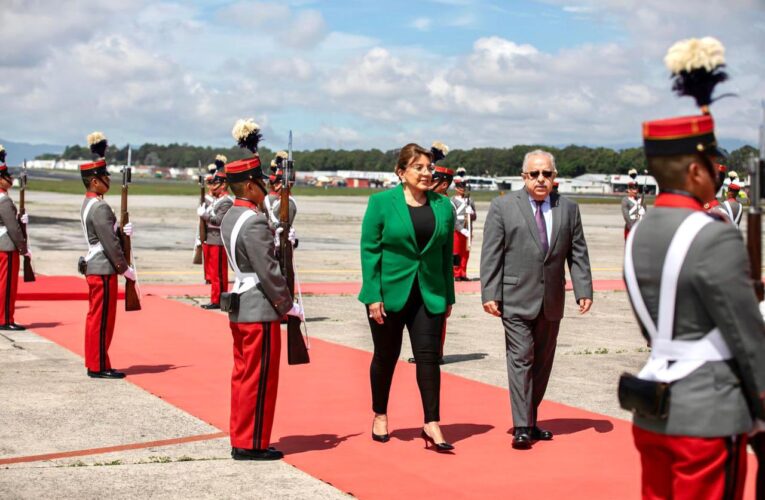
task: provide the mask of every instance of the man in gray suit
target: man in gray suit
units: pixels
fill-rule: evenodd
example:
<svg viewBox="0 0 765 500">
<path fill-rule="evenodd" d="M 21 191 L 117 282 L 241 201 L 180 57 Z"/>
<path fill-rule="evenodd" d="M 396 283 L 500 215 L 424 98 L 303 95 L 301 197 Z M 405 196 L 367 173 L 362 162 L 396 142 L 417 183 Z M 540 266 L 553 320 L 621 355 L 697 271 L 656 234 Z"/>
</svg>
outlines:
<svg viewBox="0 0 765 500">
<path fill-rule="evenodd" d="M 505 331 L 508 375 L 514 428 L 513 448 L 528 449 L 534 440 L 552 440 L 552 433 L 537 427 L 537 409 L 543 398 L 552 368 L 560 321 L 563 315 L 565 295 L 565 278 L 564 263 L 568 262 L 580 314 L 586 313 L 592 305 L 593 289 L 588 253 L 577 204 L 552 192 L 556 171 L 553 154 L 536 149 L 525 156 L 523 166 L 524 189 L 496 198 L 492 202 L 485 222 L 481 261 L 482 302 L 486 312 L 502 319 Z"/>
</svg>

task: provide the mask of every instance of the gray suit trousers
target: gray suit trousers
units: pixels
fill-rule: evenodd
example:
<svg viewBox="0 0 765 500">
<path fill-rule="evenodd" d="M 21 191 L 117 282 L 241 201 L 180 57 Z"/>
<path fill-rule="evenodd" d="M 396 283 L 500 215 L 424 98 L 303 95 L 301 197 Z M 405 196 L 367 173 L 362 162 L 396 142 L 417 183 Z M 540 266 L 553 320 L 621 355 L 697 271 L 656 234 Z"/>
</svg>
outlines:
<svg viewBox="0 0 765 500">
<path fill-rule="evenodd" d="M 545 319 L 544 314 L 541 310 L 535 319 L 527 320 L 514 315 L 509 318 L 502 318 L 505 331 L 505 340 L 507 356 L 507 366 L 513 423 L 514 427 L 534 427 L 537 421 L 537 409 L 544 396 L 552 369 L 560 322 Z"/>
</svg>

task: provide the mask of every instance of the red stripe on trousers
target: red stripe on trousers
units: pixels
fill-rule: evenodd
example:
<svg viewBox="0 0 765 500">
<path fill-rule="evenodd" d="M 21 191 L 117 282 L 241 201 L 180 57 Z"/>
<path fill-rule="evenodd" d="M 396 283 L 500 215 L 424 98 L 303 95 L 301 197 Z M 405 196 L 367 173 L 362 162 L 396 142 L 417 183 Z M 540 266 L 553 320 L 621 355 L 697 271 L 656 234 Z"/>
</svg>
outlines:
<svg viewBox="0 0 765 500">
<path fill-rule="evenodd" d="M 9 252 L 4 251 L 0 253 L 0 324 L 9 324 L 14 323 L 15 307 L 18 283 L 19 265 L 20 258 L 19 253 L 15 251 Z"/>
<path fill-rule="evenodd" d="M 454 276 L 456 278 L 467 277 L 466 269 L 470 253 L 467 246 L 468 241 L 466 236 L 455 230 L 453 241 L 453 255 L 459 255 L 460 261 L 459 265 L 455 265 L 453 268 Z"/>
<path fill-rule="evenodd" d="M 718 499 L 742 499 L 744 491 L 744 481 L 746 473 L 746 436 L 707 438 L 683 436 L 672 436 L 655 433 L 633 426 L 633 435 L 636 446 L 641 455 L 642 473 L 642 499 L 648 500 L 671 499 L 675 500 Z"/>
<path fill-rule="evenodd" d="M 210 270 L 211 292 L 211 303 L 220 304 L 220 293 L 228 291 L 228 268 L 226 252 L 223 246 L 215 245 L 209 245 L 209 249 L 211 266 Z"/>
<path fill-rule="evenodd" d="M 233 339 L 233 352 L 234 362 L 231 383 L 231 399 L 230 432 L 232 447 L 250 449 L 268 449 L 273 424 L 278 384 L 281 339 L 279 321 L 267 323 L 230 323 Z"/>
<path fill-rule="evenodd" d="M 210 254 L 210 245 L 206 243 L 202 244 L 203 257 L 203 261 L 204 277 L 205 281 L 211 281 L 211 270 L 212 264 Z"/>
<path fill-rule="evenodd" d="M 113 337 L 116 315 L 116 308 L 118 289 L 118 282 L 116 273 L 111 275 L 87 275 L 86 279 L 89 289 L 89 308 L 86 320 L 85 341 L 85 361 L 87 369 L 93 371 L 102 371 L 112 369 L 108 354 L 108 350 Z"/>
</svg>

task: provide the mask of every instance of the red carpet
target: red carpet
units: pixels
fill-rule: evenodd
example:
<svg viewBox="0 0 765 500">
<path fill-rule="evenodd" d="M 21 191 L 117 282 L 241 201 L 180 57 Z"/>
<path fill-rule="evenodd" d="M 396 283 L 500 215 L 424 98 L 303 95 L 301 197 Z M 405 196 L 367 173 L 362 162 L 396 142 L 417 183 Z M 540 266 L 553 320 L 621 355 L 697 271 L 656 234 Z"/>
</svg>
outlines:
<svg viewBox="0 0 765 500">
<path fill-rule="evenodd" d="M 312 364 L 291 367 L 283 360 L 273 444 L 287 453 L 286 460 L 302 470 L 360 498 L 525 498 L 537 500 L 552 498 L 620 499 L 639 498 L 639 460 L 632 443 L 629 423 L 551 402 L 542 405 L 540 425 L 557 433 L 554 442 L 539 443 L 529 452 L 511 450 L 509 398 L 506 390 L 444 373 L 442 384 L 442 423 L 445 434 L 457 447 L 455 455 L 441 455 L 425 450 L 418 436 L 421 423 L 421 408 L 412 365 L 399 363 L 390 408 L 392 439 L 387 445 L 370 441 L 371 407 L 368 385 L 369 353 L 313 339 Z M 115 367 L 126 370 L 130 381 L 224 431 L 228 427 L 231 344 L 226 316 L 150 295 L 144 298 L 142 312 L 125 313 L 120 309 L 111 355 Z M 86 305 L 53 301 L 22 303 L 17 314 L 19 321 L 30 325 L 31 329 L 81 355 Z M 750 474 L 749 488 L 751 493 L 754 474 Z"/>
<path fill-rule="evenodd" d="M 25 282 L 20 278 L 18 284 L 17 300 L 88 300 L 88 288 L 87 283 L 83 277 L 77 276 L 46 276 L 37 274 L 35 282 Z M 124 300 L 124 290 L 120 284 L 119 294 L 118 297 Z"/>
<path fill-rule="evenodd" d="M 142 293 L 164 297 L 178 297 L 187 296 L 196 297 L 209 295 L 211 286 L 203 284 L 193 284 L 189 285 L 177 284 L 146 284 L 141 287 Z M 350 295 L 354 296 L 358 294 L 361 286 L 360 282 L 310 282 L 302 284 L 302 293 L 306 295 L 320 295 L 324 296 L 343 295 Z M 593 285 L 595 291 L 625 291 L 625 286 L 623 280 L 594 280 Z M 480 281 L 471 281 L 469 282 L 455 282 L 455 291 L 459 294 L 480 293 Z M 566 286 L 566 290 L 573 290 L 570 280 Z"/>
</svg>

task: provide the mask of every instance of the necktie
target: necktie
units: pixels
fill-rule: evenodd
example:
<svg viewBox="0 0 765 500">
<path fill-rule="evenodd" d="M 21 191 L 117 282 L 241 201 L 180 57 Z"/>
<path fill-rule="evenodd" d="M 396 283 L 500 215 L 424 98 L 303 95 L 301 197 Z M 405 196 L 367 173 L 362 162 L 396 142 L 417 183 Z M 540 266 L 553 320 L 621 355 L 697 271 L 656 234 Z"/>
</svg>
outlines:
<svg viewBox="0 0 765 500">
<path fill-rule="evenodd" d="M 535 200 L 537 207 L 535 219 L 540 240 L 542 244 L 542 248 L 545 255 L 549 252 L 549 243 L 547 235 L 547 231 L 546 222 L 542 210 L 542 206 L 545 200 L 539 201 Z"/>
</svg>

